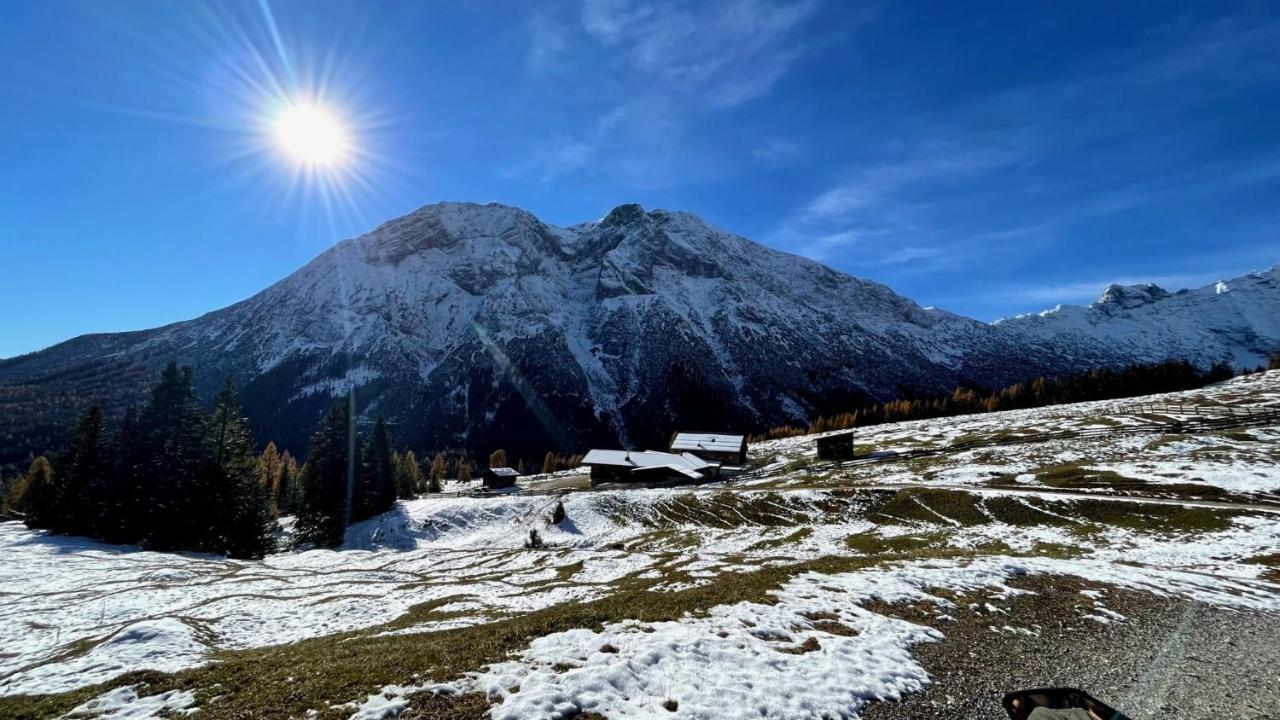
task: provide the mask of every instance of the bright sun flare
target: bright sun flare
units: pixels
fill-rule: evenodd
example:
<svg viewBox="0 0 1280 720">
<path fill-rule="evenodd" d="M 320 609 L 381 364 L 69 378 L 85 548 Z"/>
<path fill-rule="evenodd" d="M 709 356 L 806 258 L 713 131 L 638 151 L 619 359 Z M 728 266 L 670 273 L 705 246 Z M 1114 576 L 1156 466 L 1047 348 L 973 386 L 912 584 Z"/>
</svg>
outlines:
<svg viewBox="0 0 1280 720">
<path fill-rule="evenodd" d="M 299 162 L 314 165 L 331 165 L 340 160 L 347 148 L 347 138 L 344 129 L 334 116 L 324 108 L 314 105 L 300 104 L 290 106 L 277 117 L 275 128 L 276 139 L 287 154 Z"/>
</svg>

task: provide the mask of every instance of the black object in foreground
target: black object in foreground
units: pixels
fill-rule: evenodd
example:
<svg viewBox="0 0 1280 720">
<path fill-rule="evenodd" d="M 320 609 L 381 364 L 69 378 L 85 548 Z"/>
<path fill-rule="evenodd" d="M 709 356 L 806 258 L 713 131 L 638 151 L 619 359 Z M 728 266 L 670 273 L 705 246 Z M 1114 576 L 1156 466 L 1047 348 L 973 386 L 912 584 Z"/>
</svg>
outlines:
<svg viewBox="0 0 1280 720">
<path fill-rule="evenodd" d="M 1080 690 L 1073 688 L 1039 688 L 1008 693 L 1003 698 L 1003 705 L 1010 718 L 1014 720 L 1029 720 L 1036 708 L 1041 707 L 1056 711 L 1077 709 L 1082 711 L 1081 720 L 1087 717 L 1091 720 L 1130 720 L 1127 716 Z M 1073 715 L 1063 714 L 1061 718 L 1075 720 Z M 1058 718 L 1057 713 L 1048 717 Z"/>
</svg>

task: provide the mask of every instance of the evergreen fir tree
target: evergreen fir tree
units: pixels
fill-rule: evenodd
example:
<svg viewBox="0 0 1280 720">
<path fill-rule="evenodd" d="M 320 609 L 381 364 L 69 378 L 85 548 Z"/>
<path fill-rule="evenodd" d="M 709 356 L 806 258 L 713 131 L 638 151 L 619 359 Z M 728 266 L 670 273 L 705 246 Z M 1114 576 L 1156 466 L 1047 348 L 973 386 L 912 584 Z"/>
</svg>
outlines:
<svg viewBox="0 0 1280 720">
<path fill-rule="evenodd" d="M 233 557 L 254 559 L 263 557 L 271 549 L 275 527 L 269 508 L 258 459 L 254 456 L 252 434 L 243 416 L 232 386 L 229 380 L 218 394 L 209 419 L 211 454 L 207 477 L 216 489 L 216 503 L 213 509 L 218 523 L 214 536 L 204 541 Z"/>
<path fill-rule="evenodd" d="M 145 455 L 140 470 L 152 477 L 149 509 L 149 543 L 158 550 L 199 546 L 200 539 L 209 535 L 215 524 L 208 514 L 214 490 L 204 480 L 206 418 L 195 391 L 191 367 L 178 368 L 172 361 L 165 369 L 141 415 L 140 422 L 146 440 Z"/>
<path fill-rule="evenodd" d="M 353 521 L 361 520 L 390 510 L 395 505 L 396 495 L 392 465 L 392 445 L 385 421 L 380 416 L 376 421 L 374 427 L 367 440 L 363 443 L 359 466 L 359 477 L 357 483 Z"/>
<path fill-rule="evenodd" d="M 347 504 L 348 433 L 349 423 L 348 403 L 344 399 L 332 407 L 311 439 L 310 446 L 301 477 L 302 490 L 296 525 L 300 539 L 322 546 L 332 547 L 341 544 L 344 535 Z"/>
<path fill-rule="evenodd" d="M 557 468 L 556 457 L 552 452 L 548 451 L 545 456 L 542 468 L 542 474 L 549 474 L 555 472 Z"/>
<path fill-rule="evenodd" d="M 147 441 L 135 409 L 131 406 L 126 412 L 120 427 L 113 437 L 113 460 L 109 485 L 103 505 L 100 527 L 101 536 L 109 542 L 138 542 L 149 533 L 151 494 L 151 475 L 144 470 Z"/>
<path fill-rule="evenodd" d="M 457 480 L 461 483 L 467 483 L 472 480 L 471 467 L 467 458 L 465 455 L 458 460 Z"/>
<path fill-rule="evenodd" d="M 277 509 L 280 516 L 293 516 L 298 513 L 301 503 L 301 496 L 302 490 L 300 481 L 301 471 L 296 461 L 289 452 L 285 451 L 281 456 L 281 464 L 279 486 L 276 496 Z"/>
<path fill-rule="evenodd" d="M 59 532 L 95 536 L 99 535 L 106 508 L 110 466 L 102 408 L 93 405 L 79 419 L 69 447 L 58 468 L 63 497 L 55 527 Z"/>
</svg>

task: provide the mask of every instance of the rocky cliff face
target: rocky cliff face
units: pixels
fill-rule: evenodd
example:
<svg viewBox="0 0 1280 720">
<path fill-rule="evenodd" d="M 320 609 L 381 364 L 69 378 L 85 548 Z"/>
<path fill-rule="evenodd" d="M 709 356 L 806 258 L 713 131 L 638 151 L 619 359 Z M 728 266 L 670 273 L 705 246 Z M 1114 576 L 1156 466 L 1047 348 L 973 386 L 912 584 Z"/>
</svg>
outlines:
<svg viewBox="0 0 1280 720">
<path fill-rule="evenodd" d="M 467 448 L 480 453 L 498 447 L 533 458 L 548 449 L 573 450 L 596 444 L 660 445 L 674 429 L 757 428 L 846 408 L 866 398 L 948 390 L 961 383 L 999 384 L 1044 372 L 1068 372 L 1090 366 L 1185 356 L 1205 364 L 1225 358 L 1250 363 L 1280 344 L 1280 299 L 1275 270 L 1228 282 L 1225 288 L 1170 294 L 1153 286 L 1110 289 L 1092 308 L 1069 308 L 988 324 L 920 306 L 886 288 L 713 228 L 693 215 L 622 205 L 597 221 L 565 228 L 548 225 L 523 210 L 506 206 L 440 203 L 385 224 L 366 235 L 339 243 L 291 276 L 240 303 L 193 320 L 147 331 L 80 337 L 31 355 L 0 361 L 0 437 L 10 457 L 50 436 L 87 402 L 104 402 L 113 412 L 141 399 L 157 370 L 171 358 L 194 366 L 201 391 L 210 395 L 227 375 L 236 379 L 257 432 L 302 452 L 315 421 L 329 404 L 354 388 L 365 418 L 380 413 L 391 419 L 398 441 L 418 448 Z"/>
</svg>

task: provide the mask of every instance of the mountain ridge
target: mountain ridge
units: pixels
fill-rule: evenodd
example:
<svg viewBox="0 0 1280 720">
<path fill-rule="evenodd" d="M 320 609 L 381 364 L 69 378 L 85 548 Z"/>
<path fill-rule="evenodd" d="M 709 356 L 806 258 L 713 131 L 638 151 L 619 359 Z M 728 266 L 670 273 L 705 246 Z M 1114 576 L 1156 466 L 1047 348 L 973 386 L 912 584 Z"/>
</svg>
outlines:
<svg viewBox="0 0 1280 720">
<path fill-rule="evenodd" d="M 905 393 L 944 392 L 959 384 L 1002 384 L 1033 376 L 1184 355 L 1200 365 L 1228 359 L 1243 365 L 1280 345 L 1280 297 L 1275 268 L 1197 290 L 1169 293 L 1153 286 L 1109 286 L 1094 307 L 1073 306 L 987 323 L 919 305 L 886 287 L 718 229 L 690 213 L 619 205 L 597 220 L 562 228 L 545 223 L 526 210 L 496 203 L 434 203 L 332 246 L 293 273 L 242 301 L 185 321 L 145 330 L 80 336 L 0 365 L 0 438 L 28 436 L 32 427 L 52 428 L 91 401 L 117 413 L 140 397 L 157 368 L 171 358 L 195 366 L 198 389 L 207 396 L 229 375 L 245 388 L 246 410 L 259 434 L 301 452 L 314 421 L 328 404 L 355 388 L 365 418 L 381 412 L 396 423 L 401 442 L 420 448 L 508 449 L 518 455 L 604 444 L 654 445 L 679 426 L 759 428 Z M 1204 324 L 1182 317 L 1192 305 Z M 22 444 L 5 442 L 9 456 Z"/>
</svg>

